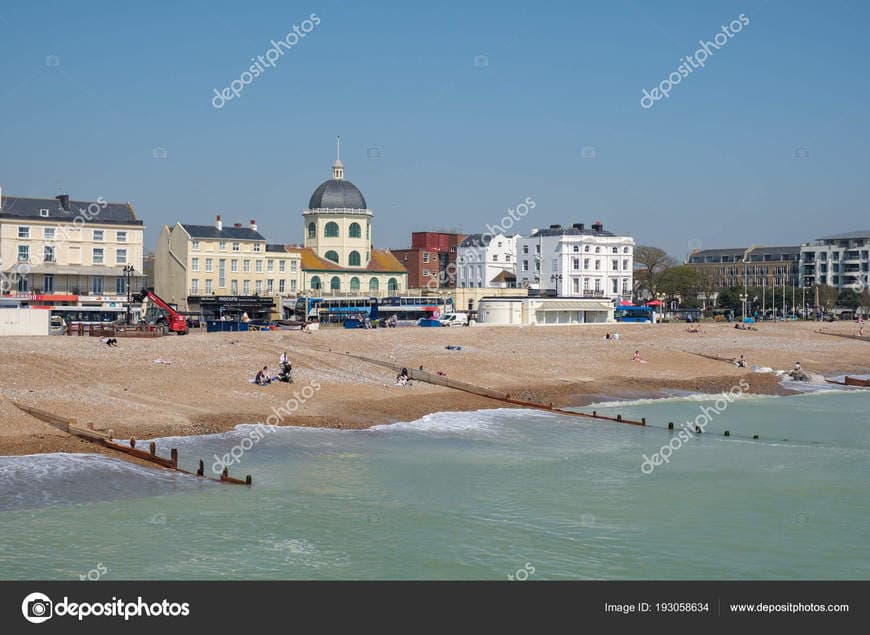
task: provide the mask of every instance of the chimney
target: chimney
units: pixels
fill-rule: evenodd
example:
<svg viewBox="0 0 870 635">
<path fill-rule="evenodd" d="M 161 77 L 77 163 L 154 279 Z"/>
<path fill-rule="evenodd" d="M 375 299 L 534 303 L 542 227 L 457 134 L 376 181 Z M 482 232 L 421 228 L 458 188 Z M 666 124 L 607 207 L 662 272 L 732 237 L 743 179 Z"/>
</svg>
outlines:
<svg viewBox="0 0 870 635">
<path fill-rule="evenodd" d="M 585 227 L 584 223 L 574 223 L 573 226 L 574 229 L 579 229 L 577 230 L 583 231 Z"/>
<path fill-rule="evenodd" d="M 242 224 L 240 223 L 235 223 L 234 226 L 236 228 L 241 228 L 242 226 Z"/>
<path fill-rule="evenodd" d="M 69 198 L 69 194 L 61 194 L 55 197 L 60 203 L 64 211 L 70 211 Z"/>
<path fill-rule="evenodd" d="M 222 231 L 223 226 L 222 224 L 222 220 L 220 215 L 217 215 L 215 225 L 218 231 Z"/>
<path fill-rule="evenodd" d="M 550 227 L 550 229 L 561 229 L 561 225 L 559 224 L 551 224 Z"/>
<path fill-rule="evenodd" d="M 253 220 L 253 218 L 250 222 L 250 229 L 254 231 L 257 231 L 257 225 L 256 220 Z"/>
<path fill-rule="evenodd" d="M 603 224 L 599 221 L 597 221 L 591 226 L 592 230 L 597 231 L 599 232 L 603 230 Z"/>
</svg>

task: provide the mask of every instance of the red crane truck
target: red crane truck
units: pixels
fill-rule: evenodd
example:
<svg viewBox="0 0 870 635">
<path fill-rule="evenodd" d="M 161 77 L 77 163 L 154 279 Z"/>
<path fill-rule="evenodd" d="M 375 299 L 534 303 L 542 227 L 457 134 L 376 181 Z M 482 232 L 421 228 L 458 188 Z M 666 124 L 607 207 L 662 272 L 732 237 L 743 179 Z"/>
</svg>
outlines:
<svg viewBox="0 0 870 635">
<path fill-rule="evenodd" d="M 150 289 L 143 288 L 139 296 L 139 302 L 149 301 L 153 306 L 154 310 L 142 311 L 148 322 L 158 326 L 162 326 L 164 332 L 168 331 L 183 335 L 188 333 L 187 318 L 171 306 L 165 302 Z"/>
</svg>

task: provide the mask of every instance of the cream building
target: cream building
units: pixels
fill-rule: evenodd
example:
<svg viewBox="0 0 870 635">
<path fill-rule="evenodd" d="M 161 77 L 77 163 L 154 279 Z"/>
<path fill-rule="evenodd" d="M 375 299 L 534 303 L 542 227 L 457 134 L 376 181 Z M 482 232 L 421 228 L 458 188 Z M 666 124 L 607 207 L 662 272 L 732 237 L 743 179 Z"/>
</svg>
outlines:
<svg viewBox="0 0 870 635">
<path fill-rule="evenodd" d="M 70 306 L 116 308 L 125 305 L 127 298 L 127 279 L 135 291 L 142 280 L 144 226 L 129 203 L 110 203 L 100 198 L 95 201 L 73 201 L 65 194 L 52 199 L 2 196 L 0 191 L 0 295 L 16 300 L 20 306 Z"/>
<path fill-rule="evenodd" d="M 303 248 L 290 248 L 291 252 L 298 254 L 302 262 L 303 277 L 301 290 L 313 294 L 352 295 L 357 294 L 378 296 L 399 294 L 407 292 L 407 271 L 389 250 L 377 250 L 372 247 L 372 213 L 359 189 L 344 177 L 344 164 L 337 158 L 332 167 L 332 178 L 321 184 L 310 198 L 308 208 L 303 212 L 305 241 Z"/>
<path fill-rule="evenodd" d="M 252 319 L 272 319 L 280 316 L 283 299 L 297 294 L 301 286 L 302 275 L 301 258 L 298 251 L 290 251 L 283 245 L 269 244 L 259 232 L 255 220 L 246 227 L 236 223 L 233 227 L 224 227 L 221 217 L 217 216 L 215 225 L 197 225 L 182 223 L 163 227 L 156 248 L 154 269 L 155 291 L 165 302 L 177 305 L 179 310 L 203 313 L 207 319 L 217 319 L 223 316 L 238 318 L 245 312 Z"/>
</svg>

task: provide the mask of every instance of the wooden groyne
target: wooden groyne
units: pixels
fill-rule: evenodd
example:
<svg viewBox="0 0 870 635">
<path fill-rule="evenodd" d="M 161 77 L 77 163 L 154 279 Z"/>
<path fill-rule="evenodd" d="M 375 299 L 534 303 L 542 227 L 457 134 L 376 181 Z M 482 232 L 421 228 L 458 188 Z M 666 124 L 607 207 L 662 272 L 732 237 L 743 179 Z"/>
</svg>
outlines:
<svg viewBox="0 0 870 635">
<path fill-rule="evenodd" d="M 153 464 L 162 468 L 223 483 L 251 485 L 252 481 L 250 474 L 243 480 L 230 477 L 226 467 L 218 479 L 205 477 L 203 461 L 196 473 L 190 472 L 178 467 L 178 451 L 174 447 L 170 451 L 170 458 L 161 457 L 157 453 L 156 442 L 148 442 L 148 449 L 144 450 L 136 447 L 136 438 L 131 438 L 129 446 L 113 442 L 113 430 L 99 431 L 94 429 L 92 424 L 83 427 L 78 424 L 77 420 L 60 416 L 37 408 L 11 401 L 15 407 L 52 426 L 74 436 L 128 456 Z"/>
<path fill-rule="evenodd" d="M 396 371 L 397 373 L 406 368 L 410 379 L 444 387 L 455 389 L 478 396 L 520 407 L 546 411 L 562 415 L 615 422 L 632 425 L 646 426 L 646 417 L 639 421 L 623 418 L 621 414 L 612 417 L 599 414 L 595 411 L 589 413 L 573 411 L 555 407 L 552 403 L 547 404 L 514 398 L 508 393 L 501 392 L 443 376 L 385 361 L 347 353 L 343 355 Z"/>
<path fill-rule="evenodd" d="M 866 342 L 870 342 L 870 337 L 861 336 L 836 333 L 826 331 L 822 330 L 816 330 L 815 333 L 820 334 L 838 337 L 854 340 Z"/>
</svg>

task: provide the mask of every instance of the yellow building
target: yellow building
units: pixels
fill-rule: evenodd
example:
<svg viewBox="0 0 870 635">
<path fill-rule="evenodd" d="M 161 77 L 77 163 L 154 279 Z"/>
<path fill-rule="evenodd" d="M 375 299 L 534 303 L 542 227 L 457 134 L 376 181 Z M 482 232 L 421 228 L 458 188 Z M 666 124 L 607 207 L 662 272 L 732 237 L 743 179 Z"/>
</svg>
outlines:
<svg viewBox="0 0 870 635">
<path fill-rule="evenodd" d="M 247 228 L 239 224 L 226 228 L 218 215 L 214 226 L 181 223 L 163 227 L 156 247 L 154 271 L 156 293 L 167 303 L 176 304 L 181 311 L 200 312 L 209 320 L 226 316 L 237 319 L 245 312 L 252 319 L 272 319 L 281 317 L 283 299 L 297 294 L 301 286 L 302 267 L 300 254 L 281 245 L 268 244 L 259 232 L 255 220 Z"/>
<path fill-rule="evenodd" d="M 304 248 L 295 250 L 302 259 L 303 280 L 301 288 L 303 292 L 321 295 L 348 295 L 359 294 L 375 296 L 401 294 L 407 291 L 407 269 L 387 250 L 375 250 L 372 246 L 372 213 L 359 189 L 344 177 L 344 165 L 338 157 L 332 167 L 332 178 L 322 183 L 311 196 L 308 207 L 303 213 L 304 225 Z"/>
<path fill-rule="evenodd" d="M 0 194 L 0 294 L 22 305 L 95 307 L 108 309 L 123 307 L 127 299 L 127 279 L 137 291 L 142 279 L 144 226 L 129 203 L 109 203 L 100 197 L 95 201 L 71 201 L 66 193 L 53 198 L 31 198 L 4 196 Z"/>
</svg>

